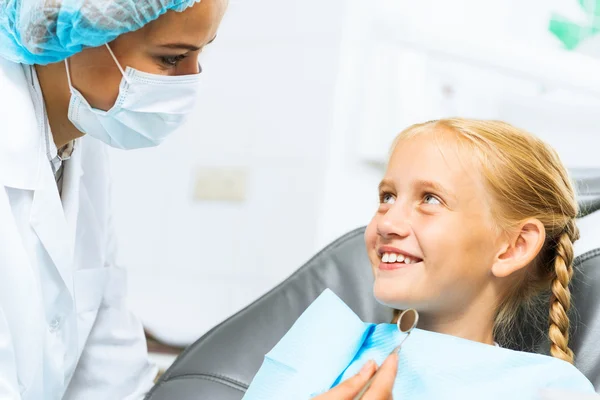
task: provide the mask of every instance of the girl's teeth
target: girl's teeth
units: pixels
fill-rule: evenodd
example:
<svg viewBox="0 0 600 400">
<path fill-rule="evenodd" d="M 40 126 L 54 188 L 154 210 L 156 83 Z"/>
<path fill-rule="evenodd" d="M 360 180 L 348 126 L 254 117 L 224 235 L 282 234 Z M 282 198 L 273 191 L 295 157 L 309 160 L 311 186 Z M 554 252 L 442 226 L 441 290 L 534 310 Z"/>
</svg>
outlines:
<svg viewBox="0 0 600 400">
<path fill-rule="evenodd" d="M 389 253 L 384 253 L 381 259 L 384 263 L 396 263 L 414 264 L 417 262 L 416 259 L 412 259 L 411 257 L 405 256 L 401 254 Z"/>
</svg>

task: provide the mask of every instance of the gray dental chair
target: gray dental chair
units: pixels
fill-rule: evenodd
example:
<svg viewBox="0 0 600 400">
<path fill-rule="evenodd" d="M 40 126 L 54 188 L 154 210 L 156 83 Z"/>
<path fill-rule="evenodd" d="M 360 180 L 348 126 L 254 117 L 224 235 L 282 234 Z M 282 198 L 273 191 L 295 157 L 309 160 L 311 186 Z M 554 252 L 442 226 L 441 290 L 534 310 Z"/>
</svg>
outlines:
<svg viewBox="0 0 600 400">
<path fill-rule="evenodd" d="M 372 296 L 372 277 L 363 242 L 364 228 L 359 228 L 338 239 L 320 252 L 285 281 L 265 295 L 211 330 L 184 351 L 160 379 L 145 399 L 150 400 L 238 400 L 242 398 L 246 390 L 262 363 L 264 355 L 276 344 L 313 300 L 326 288 L 330 288 L 348 304 L 365 322 L 390 322 L 392 314 L 391 310 L 377 303 Z M 573 172 L 579 194 L 582 221 L 591 221 L 581 233 L 596 239 L 597 246 L 588 246 L 587 250 L 576 258 L 576 273 L 573 283 L 574 303 L 573 330 L 571 345 L 577 357 L 576 364 L 600 392 L 600 211 L 595 213 L 600 207 L 600 170 L 578 170 Z"/>
</svg>

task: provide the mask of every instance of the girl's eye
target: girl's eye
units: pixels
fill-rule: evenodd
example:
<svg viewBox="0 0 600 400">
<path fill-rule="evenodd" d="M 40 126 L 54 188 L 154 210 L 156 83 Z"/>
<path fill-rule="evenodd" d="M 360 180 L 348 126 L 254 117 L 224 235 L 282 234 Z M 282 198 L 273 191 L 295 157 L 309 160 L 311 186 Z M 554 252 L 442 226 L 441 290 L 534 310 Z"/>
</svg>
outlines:
<svg viewBox="0 0 600 400">
<path fill-rule="evenodd" d="M 436 205 L 440 205 L 441 203 L 441 202 L 438 198 L 431 194 L 425 194 L 423 200 L 425 204 Z"/>
<path fill-rule="evenodd" d="M 382 193 L 380 196 L 380 203 L 390 204 L 394 204 L 395 203 L 395 199 L 393 195 L 389 193 Z"/>
</svg>

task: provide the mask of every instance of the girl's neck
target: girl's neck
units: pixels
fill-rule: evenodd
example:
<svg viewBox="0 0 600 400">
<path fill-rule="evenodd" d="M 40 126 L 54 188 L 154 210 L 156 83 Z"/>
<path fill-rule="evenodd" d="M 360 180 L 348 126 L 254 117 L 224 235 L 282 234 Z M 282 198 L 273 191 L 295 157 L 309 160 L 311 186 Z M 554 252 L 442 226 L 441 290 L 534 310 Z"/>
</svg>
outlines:
<svg viewBox="0 0 600 400">
<path fill-rule="evenodd" d="M 461 316 L 457 316 L 453 319 L 449 316 L 446 318 L 430 318 L 426 315 L 421 315 L 418 328 L 430 331 L 458 337 L 465 339 L 492 345 L 494 344 L 493 329 L 493 324 L 491 319 L 487 324 L 484 319 L 474 320 L 470 318 L 461 318 Z"/>
<path fill-rule="evenodd" d="M 461 306 L 453 309 L 446 309 L 442 307 L 431 307 L 429 310 L 424 307 L 418 309 L 419 313 L 419 317 L 418 328 L 430 331 L 454 336 L 491 345 L 495 344 L 493 333 L 494 322 L 496 311 L 494 296 L 489 296 L 483 295 L 478 298 L 472 299 Z"/>
</svg>

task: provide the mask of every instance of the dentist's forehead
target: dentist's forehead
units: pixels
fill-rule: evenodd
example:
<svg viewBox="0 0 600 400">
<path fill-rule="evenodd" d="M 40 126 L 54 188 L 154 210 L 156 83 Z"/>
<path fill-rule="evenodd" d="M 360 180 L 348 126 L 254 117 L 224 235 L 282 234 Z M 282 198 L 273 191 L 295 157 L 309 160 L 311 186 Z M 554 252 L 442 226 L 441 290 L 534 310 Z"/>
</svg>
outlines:
<svg viewBox="0 0 600 400">
<path fill-rule="evenodd" d="M 182 12 L 169 11 L 143 28 L 145 30 L 144 34 L 147 40 L 158 45 L 174 43 L 182 43 L 190 46 L 201 47 L 213 40 L 216 34 L 217 29 L 226 9 L 227 1 L 223 0 L 202 0 L 202 1 L 187 9 Z"/>
</svg>

